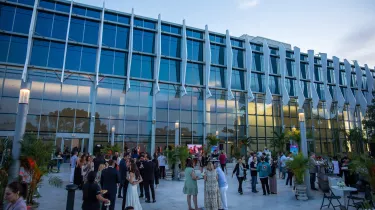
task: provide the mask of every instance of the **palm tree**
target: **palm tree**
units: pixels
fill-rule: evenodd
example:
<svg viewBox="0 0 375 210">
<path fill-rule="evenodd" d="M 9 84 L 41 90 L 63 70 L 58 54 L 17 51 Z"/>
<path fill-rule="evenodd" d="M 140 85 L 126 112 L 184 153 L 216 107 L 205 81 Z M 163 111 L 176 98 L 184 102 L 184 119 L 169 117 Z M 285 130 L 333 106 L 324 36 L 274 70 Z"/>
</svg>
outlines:
<svg viewBox="0 0 375 210">
<path fill-rule="evenodd" d="M 276 152 L 284 152 L 286 143 L 288 142 L 288 138 L 287 133 L 283 132 L 273 132 L 273 134 L 277 137 L 271 139 L 271 146 L 275 148 L 277 148 L 278 151 Z"/>
</svg>

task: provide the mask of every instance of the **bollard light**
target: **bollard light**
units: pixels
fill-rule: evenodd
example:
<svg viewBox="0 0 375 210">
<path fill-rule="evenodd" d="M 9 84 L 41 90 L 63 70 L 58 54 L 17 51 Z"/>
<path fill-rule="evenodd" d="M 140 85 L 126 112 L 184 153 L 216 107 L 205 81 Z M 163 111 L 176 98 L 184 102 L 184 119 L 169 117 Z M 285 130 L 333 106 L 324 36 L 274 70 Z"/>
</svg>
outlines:
<svg viewBox="0 0 375 210">
<path fill-rule="evenodd" d="M 19 102 L 19 104 L 28 104 L 29 102 L 30 90 L 28 89 L 20 89 Z"/>
<path fill-rule="evenodd" d="M 176 121 L 175 125 L 175 129 L 178 129 L 179 127 L 179 121 Z"/>
<path fill-rule="evenodd" d="M 111 130 L 113 131 L 111 132 L 115 132 L 115 126 L 112 126 Z"/>
</svg>

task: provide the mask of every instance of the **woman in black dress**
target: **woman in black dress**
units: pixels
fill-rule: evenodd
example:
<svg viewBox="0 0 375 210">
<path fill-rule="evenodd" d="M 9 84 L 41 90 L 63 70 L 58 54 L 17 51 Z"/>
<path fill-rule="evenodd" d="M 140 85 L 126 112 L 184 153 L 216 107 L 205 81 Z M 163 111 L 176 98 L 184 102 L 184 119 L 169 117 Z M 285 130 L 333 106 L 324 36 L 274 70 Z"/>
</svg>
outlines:
<svg viewBox="0 0 375 210">
<path fill-rule="evenodd" d="M 76 167 L 74 173 L 74 184 L 77 185 L 80 190 L 82 190 L 83 180 L 82 172 L 82 168 L 86 161 L 85 158 L 87 157 L 84 155 L 82 155 L 80 159 L 77 162 Z"/>
<path fill-rule="evenodd" d="M 87 181 L 88 182 L 83 185 L 82 193 L 83 191 L 83 197 L 82 210 L 100 210 L 100 201 L 106 203 L 110 202 L 109 201 L 109 200 L 102 197 L 101 192 L 99 185 L 95 182 L 96 173 L 94 171 L 90 171 L 87 177 Z"/>
<path fill-rule="evenodd" d="M 160 172 L 159 168 L 158 157 L 156 153 L 154 155 L 154 159 L 151 161 L 154 162 L 155 166 L 155 173 L 154 178 L 155 190 L 159 184 L 159 180 Z"/>
</svg>

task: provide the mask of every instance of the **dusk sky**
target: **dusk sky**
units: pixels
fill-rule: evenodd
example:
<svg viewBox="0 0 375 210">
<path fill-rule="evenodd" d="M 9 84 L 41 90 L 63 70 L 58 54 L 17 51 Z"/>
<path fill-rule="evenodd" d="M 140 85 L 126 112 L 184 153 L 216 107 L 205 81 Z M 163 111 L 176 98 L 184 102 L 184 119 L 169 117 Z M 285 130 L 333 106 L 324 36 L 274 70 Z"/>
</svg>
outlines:
<svg viewBox="0 0 375 210">
<path fill-rule="evenodd" d="M 227 28 L 233 36 L 240 36 L 245 33 L 254 36 L 260 36 L 287 43 L 300 47 L 302 52 L 312 49 L 317 53 L 321 52 L 327 53 L 329 58 L 333 56 L 339 57 L 341 61 L 345 58 L 350 61 L 357 60 L 361 66 L 368 64 L 370 68 L 374 68 L 375 64 L 375 0 L 315 0 L 311 1 L 299 0 L 174 0 L 106 0 L 106 8 L 130 13 L 133 7 L 136 14 L 157 19 L 159 13 L 163 20 L 180 24 L 184 18 L 188 26 L 204 29 L 204 25 L 208 24 L 209 30 L 225 34 Z M 75 0 L 79 2 L 102 7 L 104 0 Z"/>
</svg>

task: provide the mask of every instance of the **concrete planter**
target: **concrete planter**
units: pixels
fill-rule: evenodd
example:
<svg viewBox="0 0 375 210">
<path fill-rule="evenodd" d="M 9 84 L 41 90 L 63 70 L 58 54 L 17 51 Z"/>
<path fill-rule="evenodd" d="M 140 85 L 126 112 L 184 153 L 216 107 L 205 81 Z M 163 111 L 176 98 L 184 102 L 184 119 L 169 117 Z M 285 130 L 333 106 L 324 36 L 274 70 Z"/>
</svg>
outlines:
<svg viewBox="0 0 375 210">
<path fill-rule="evenodd" d="M 295 196 L 297 200 L 304 200 L 304 201 L 308 200 L 307 193 L 307 186 L 303 184 L 301 185 L 297 185 L 296 183 L 295 188 Z"/>
<path fill-rule="evenodd" d="M 180 171 L 179 178 L 180 181 L 185 181 L 185 172 L 184 171 Z"/>
<path fill-rule="evenodd" d="M 172 170 L 168 169 L 170 170 L 166 170 L 166 175 L 165 179 L 169 181 L 173 180 L 172 179 Z"/>
</svg>

